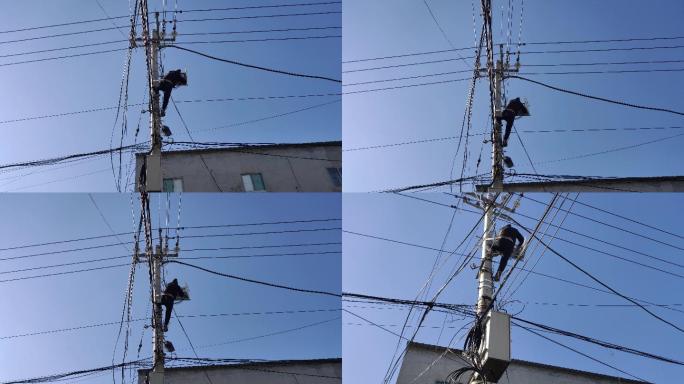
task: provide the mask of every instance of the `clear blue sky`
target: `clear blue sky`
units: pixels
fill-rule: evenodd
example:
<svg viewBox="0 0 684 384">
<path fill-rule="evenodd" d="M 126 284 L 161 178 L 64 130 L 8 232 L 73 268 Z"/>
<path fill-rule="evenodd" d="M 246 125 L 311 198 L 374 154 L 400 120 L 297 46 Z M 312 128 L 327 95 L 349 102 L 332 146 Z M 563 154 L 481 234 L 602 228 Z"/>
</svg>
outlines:
<svg viewBox="0 0 684 384">
<path fill-rule="evenodd" d="M 340 302 L 338 298 L 293 292 L 234 281 L 178 265 L 167 265 L 165 277 L 189 284 L 192 300 L 175 306 L 179 315 L 243 314 L 231 316 L 183 318 L 183 323 L 200 357 L 274 359 L 332 358 L 341 356 Z M 87 272 L 9 282 L 3 280 L 89 268 L 130 263 L 130 257 L 107 261 L 14 273 L 5 271 L 129 255 L 128 251 L 119 244 L 110 247 L 2 261 L 3 311 L 2 337 L 112 322 L 120 320 L 129 266 Z M 340 243 L 340 230 L 272 234 L 180 239 L 181 257 L 272 255 L 276 256 L 211 260 L 184 260 L 206 268 L 260 280 L 309 289 L 339 292 L 341 288 L 341 245 L 327 245 L 190 252 L 182 250 L 222 247 L 262 247 L 272 245 L 323 243 Z M 7 194 L 0 200 L 2 248 L 106 234 L 112 234 L 87 194 Z M 84 329 L 0 340 L 0 381 L 31 377 L 110 365 L 118 328 L 118 324 Z M 340 219 L 342 198 L 337 194 L 186 194 L 182 196 L 181 226 L 240 224 L 317 219 Z M 130 196 L 125 194 L 94 194 L 94 199 L 115 232 L 130 232 L 132 228 Z M 340 227 L 340 221 L 184 230 L 182 236 L 259 232 Z M 136 272 L 132 315 L 133 319 L 149 316 L 147 268 L 140 266 Z M 0 252 L 0 258 L 116 243 L 116 238 L 110 238 Z M 167 337 L 174 343 L 179 357 L 194 357 L 176 320 L 172 319 Z M 132 322 L 128 360 L 135 360 L 145 321 Z M 165 196 L 152 198 L 153 226 L 166 223 Z M 140 358 L 151 356 L 151 331 L 145 329 Z M 176 226 L 178 196 L 171 196 L 170 224 Z M 111 373 L 87 382 L 111 384 Z M 229 342 L 286 330 L 281 334 L 239 342 Z M 276 311 L 308 311 L 291 314 L 262 314 Z M 132 235 L 122 235 L 121 241 L 133 241 Z M 135 196 L 134 209 L 137 219 L 139 203 Z M 121 340 L 116 359 L 121 360 Z"/>
<path fill-rule="evenodd" d="M 676 359 L 681 359 L 684 335 L 633 307 L 576 307 L 567 304 L 631 304 L 615 296 L 536 275 L 530 275 L 511 298 L 520 302 L 506 305 L 507 310 L 525 319 Z M 343 291 L 407 299 L 414 299 L 430 272 L 438 252 L 344 233 Z M 453 213 L 452 209 L 393 194 L 344 194 L 344 229 L 439 249 Z M 558 237 L 673 273 L 682 275 L 682 268 L 651 259 L 631 251 L 640 252 L 676 263 L 682 259 L 684 243 L 681 238 L 651 230 L 575 203 L 571 211 L 668 243 L 671 247 L 644 239 L 571 215 L 561 224 L 565 228 L 626 247 L 622 249 L 562 230 L 557 233 Z M 662 304 L 678 304 L 675 309 L 682 310 L 682 278 L 649 269 L 554 239 L 549 245 L 615 289 L 629 296 Z M 343 352 L 345 380 L 350 382 L 381 383 L 392 356 L 398 338 L 344 312 Z M 681 194 L 582 194 L 577 200 L 665 229 L 681 236 L 681 209 L 684 199 Z M 620 376 L 624 375 L 560 347 L 518 328 L 512 328 L 512 358 Z M 684 373 L 683 368 L 597 347 L 571 339 L 550 335 L 555 339 L 635 375 L 656 383 L 670 382 Z M 540 257 L 541 249 L 530 249 L 525 257 L 529 260 L 528 269 L 541 258 L 533 271 L 595 287 L 601 287 L 548 251 Z M 469 321 L 432 312 L 415 340 L 424 343 L 446 345 L 460 327 Z M 399 333 L 407 311 L 372 304 L 344 303 L 343 307 Z M 477 295 L 476 272 L 467 267 L 448 287 L 439 298 L 440 302 L 474 305 Z M 458 211 L 444 250 L 454 250 L 480 217 L 476 214 Z M 526 226 L 532 227 L 543 212 L 545 205 L 522 199 L 519 212 L 531 216 L 534 220 L 512 216 Z M 428 298 L 436 292 L 460 258 L 452 256 L 434 280 Z M 648 308 L 680 327 L 684 326 L 684 316 L 681 312 L 660 308 Z M 457 199 L 441 193 L 424 193 L 413 195 L 444 204 L 455 204 Z M 551 194 L 531 194 L 527 196 L 545 203 L 550 200 Z M 557 225 L 565 215 L 555 215 L 555 209 L 549 216 Z M 462 331 L 452 347 L 463 348 Z M 476 243 L 472 239 L 460 251 L 472 249 Z M 482 235 L 480 224 L 474 234 Z M 556 307 L 539 303 L 555 303 Z"/>
<path fill-rule="evenodd" d="M 4 55 L 114 41 L 118 43 L 60 51 L 0 58 L 0 79 L 2 83 L 0 121 L 5 121 L 109 107 L 117 105 L 126 51 L 15 65 L 4 65 L 17 62 L 128 47 L 125 39 L 117 29 L 11 43 L 6 41 L 114 27 L 109 20 L 93 23 L 0 34 L 0 44 Z M 275 39 L 280 40 L 183 45 L 188 48 L 224 58 L 288 71 L 340 78 L 341 37 L 282 40 L 289 37 L 341 36 L 341 5 L 327 5 L 185 13 L 178 16 L 178 42 Z M 179 107 L 194 139 L 201 142 L 309 142 L 341 139 L 341 104 L 339 95 L 261 100 L 179 103 Z M 174 99 L 179 101 L 274 96 L 337 94 L 341 91 L 338 83 L 285 76 L 231 65 L 169 48 L 162 54 L 165 70 L 180 68 L 188 70 L 189 86 L 174 90 Z M 96 112 L 0 124 L 4 139 L 0 145 L 0 164 L 6 164 L 109 149 L 116 110 Z M 109 156 L 49 167 L 25 169 L 0 175 L 0 191 L 115 191 Z M 53 2 L 30 0 L 5 4 L 0 20 L 2 31 L 107 17 L 96 2 L 69 0 Z M 129 88 L 129 104 L 142 103 L 146 88 L 144 53 L 138 49 L 133 55 Z M 178 0 L 178 10 L 254 6 L 251 1 L 190 1 Z M 190 141 L 171 105 L 164 123 L 170 127 L 176 141 Z M 183 20 L 248 16 L 317 13 L 338 12 L 318 15 L 193 22 L 179 22 Z M 127 1 L 99 0 L 109 16 L 129 15 Z M 128 129 L 123 145 L 133 143 L 141 106 L 129 107 Z M 330 104 L 272 119 L 231 127 L 225 126 L 295 111 L 324 103 Z M 149 114 L 143 114 L 138 141 L 149 140 Z M 294 29 L 301 30 L 203 35 L 184 34 Z M 162 0 L 149 1 L 150 12 L 162 9 Z M 114 20 L 128 36 L 128 19 Z M 258 5 L 303 3 L 263 0 Z M 118 146 L 121 128 L 120 123 L 116 128 L 114 147 Z M 174 1 L 166 1 L 168 10 L 174 9 Z M 130 157 L 124 157 L 124 172 Z"/>
<path fill-rule="evenodd" d="M 512 78 L 505 84 L 508 98 L 519 96 L 529 99 L 532 116 L 520 119 L 515 123 L 534 163 L 539 173 L 614 176 L 641 176 L 681 174 L 683 169 L 677 155 L 684 140 L 682 136 L 664 139 L 681 133 L 682 116 L 627 108 L 563 94 Z M 574 2 L 525 0 L 521 40 L 526 43 L 652 37 L 681 37 L 671 40 L 576 44 L 526 45 L 522 52 L 640 47 L 676 47 L 664 49 L 570 53 L 521 54 L 522 73 L 622 70 L 681 69 L 682 63 L 584 66 L 525 67 L 527 65 L 665 60 L 682 60 L 681 19 L 684 3 L 677 1 L 590 1 Z M 458 136 L 466 103 L 468 81 L 359 93 L 352 92 L 465 78 L 471 75 L 466 72 L 445 75 L 359 85 L 344 86 L 343 125 L 345 149 Z M 450 45 L 435 24 L 422 0 L 372 1 L 346 0 L 343 7 L 343 61 L 449 49 Z M 345 173 L 345 191 L 371 191 L 448 180 L 457 141 L 450 139 L 432 142 L 344 153 Z M 526 75 L 535 80 L 590 94 L 645 105 L 684 111 L 680 86 L 684 80 L 682 72 L 652 72 L 646 73 L 546 75 Z M 473 66 L 473 59 L 457 60 L 458 56 L 474 56 L 474 48 L 462 51 L 343 64 L 343 82 L 347 84 L 466 70 Z M 475 39 L 471 1 L 428 0 L 431 8 L 453 47 L 473 47 Z M 507 8 L 509 2 L 496 0 L 493 4 L 494 44 L 505 43 L 510 29 L 513 43 L 519 42 L 521 0 L 513 1 L 512 29 L 507 28 L 507 17 L 501 18 L 501 7 Z M 490 130 L 488 86 L 486 80 L 479 80 L 476 88 L 471 134 Z M 531 168 L 514 133 L 506 153 L 514 159 L 517 171 L 530 173 Z M 529 133 L 525 131 L 616 128 L 667 127 L 680 127 L 660 130 L 546 133 Z M 466 175 L 473 175 L 484 136 L 470 137 Z M 578 159 L 544 163 L 565 158 L 625 147 L 659 139 L 664 140 L 639 147 Z M 450 59 L 446 62 L 364 71 L 359 69 Z M 484 148 L 480 172 L 490 170 L 490 147 L 488 143 Z M 481 26 L 479 2 L 474 1 L 478 34 Z M 461 171 L 462 150 L 456 160 L 457 177 Z"/>
</svg>

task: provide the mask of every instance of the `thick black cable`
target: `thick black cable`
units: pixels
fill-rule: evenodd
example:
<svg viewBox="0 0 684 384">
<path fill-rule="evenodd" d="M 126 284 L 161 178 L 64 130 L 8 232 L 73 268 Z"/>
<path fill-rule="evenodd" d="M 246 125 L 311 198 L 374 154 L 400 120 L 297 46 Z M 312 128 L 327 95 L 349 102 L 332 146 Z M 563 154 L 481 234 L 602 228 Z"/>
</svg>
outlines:
<svg viewBox="0 0 684 384">
<path fill-rule="evenodd" d="M 334 82 L 341 83 L 341 80 L 331 78 L 322 76 L 304 74 L 287 71 L 249 64 L 232 60 L 220 58 L 215 56 L 210 55 L 205 53 L 175 45 L 169 45 L 165 47 L 174 48 L 192 53 L 214 60 L 227 63 L 249 68 L 280 74 L 297 77 L 317 79 L 330 81 Z"/>
<path fill-rule="evenodd" d="M 550 85 L 545 83 L 529 79 L 524 77 L 514 75 L 510 75 L 505 78 L 510 78 L 517 79 L 529 82 L 554 90 L 565 93 L 610 103 L 634 108 L 648 110 L 664 112 L 670 113 L 682 116 L 684 116 L 684 112 L 675 111 L 670 109 L 655 107 L 644 106 L 595 96 L 590 95 L 575 91 L 568 90 Z"/>
<path fill-rule="evenodd" d="M 139 143 L 137 144 L 129 145 L 115 148 L 84 153 L 67 155 L 59 157 L 24 162 L 0 165 L 0 169 L 4 169 L 20 167 L 35 166 L 49 165 L 58 163 L 62 161 L 94 156 L 116 152 L 120 150 L 132 150 L 143 149 L 145 143 Z"/>
<path fill-rule="evenodd" d="M 650 359 L 677 365 L 684 366 L 684 361 L 662 356 L 609 342 L 572 332 L 567 331 L 540 323 L 524 319 L 514 315 L 510 317 L 514 320 L 513 325 L 523 328 L 525 327 L 516 323 L 516 321 L 537 327 L 545 331 L 554 333 L 560 335 L 573 338 L 609 349 L 631 354 Z M 440 308 L 456 312 L 467 316 L 474 317 L 477 315 L 469 308 L 472 306 L 465 304 L 454 304 L 434 302 L 400 299 L 369 295 L 343 292 L 343 297 L 348 297 L 399 305 L 419 305 L 419 306 Z"/>
<path fill-rule="evenodd" d="M 238 276 L 215 271 L 191 264 L 174 260 L 170 260 L 165 263 L 170 263 L 182 265 L 204 271 L 205 272 L 237 280 L 261 285 L 293 291 L 304 293 L 308 293 L 315 294 L 331 296 L 336 297 L 342 297 L 342 295 L 337 293 L 324 291 L 304 289 L 266 282 L 242 277 Z"/>
<path fill-rule="evenodd" d="M 402 192 L 429 187 L 437 187 L 451 185 L 456 183 L 460 183 L 464 181 L 474 181 L 489 174 L 482 174 L 480 175 L 470 176 L 458 179 L 445 181 L 434 183 L 418 185 L 397 188 L 385 190 L 382 192 Z"/>
<path fill-rule="evenodd" d="M 683 333 L 684 333 L 684 329 L 665 319 L 651 311 L 637 301 L 619 292 L 597 278 L 558 252 L 540 239 L 537 235 L 533 234 L 533 237 L 543 245 L 550 251 L 570 265 L 597 283 L 624 299 L 636 305 L 645 312 L 656 319 Z M 514 219 L 510 218 L 513 222 L 530 233 L 532 232 Z"/>
<path fill-rule="evenodd" d="M 36 383 L 51 382 L 77 375 L 81 375 L 89 373 L 96 373 L 127 366 L 131 366 L 142 367 L 144 362 L 149 361 L 149 359 L 140 359 L 142 360 L 131 361 L 120 364 L 113 365 L 89 369 L 74 371 L 47 376 L 4 382 L 1 384 L 21 384 Z"/>
</svg>

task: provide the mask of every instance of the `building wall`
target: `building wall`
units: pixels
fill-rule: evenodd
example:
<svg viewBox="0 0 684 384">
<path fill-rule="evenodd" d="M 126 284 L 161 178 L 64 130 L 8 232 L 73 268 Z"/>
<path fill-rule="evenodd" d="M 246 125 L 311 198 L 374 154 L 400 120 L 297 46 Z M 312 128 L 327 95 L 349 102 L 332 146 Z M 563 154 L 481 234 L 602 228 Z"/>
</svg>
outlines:
<svg viewBox="0 0 684 384">
<path fill-rule="evenodd" d="M 165 371 L 164 384 L 183 384 L 192 383 L 203 384 L 208 383 L 205 372 L 213 384 L 249 384 L 253 383 L 260 384 L 341 384 L 341 359 L 329 361 L 294 363 L 257 364 L 253 365 L 228 367 L 224 366 L 180 368 L 170 368 Z M 139 372 L 138 384 L 145 384 L 145 372 Z"/>
<path fill-rule="evenodd" d="M 326 168 L 341 168 L 341 146 L 337 145 L 302 146 L 248 149 L 250 153 L 233 150 L 217 150 L 165 152 L 162 157 L 162 178 L 182 178 L 184 192 L 218 192 L 216 185 L 207 171 L 208 166 L 221 190 L 225 192 L 244 192 L 242 174 L 261 173 L 267 192 L 340 192 L 342 188 L 335 185 Z M 136 156 L 136 175 L 139 174 L 142 157 Z M 202 165 L 202 157 L 207 166 Z M 307 159 L 327 159 L 328 161 Z"/>
<path fill-rule="evenodd" d="M 584 384 L 595 383 L 599 384 L 634 383 L 641 383 L 636 381 L 562 368 L 549 366 L 521 361 L 513 360 L 505 373 L 498 383 L 503 384 L 536 384 L 543 383 L 566 384 Z M 444 384 L 447 376 L 453 371 L 466 365 L 459 357 L 453 354 L 447 354 L 433 365 L 417 380 L 413 381 L 416 377 L 439 357 L 445 349 L 441 348 L 428 348 L 413 344 L 408 351 L 403 360 L 398 379 L 396 384 Z M 459 383 L 466 383 L 471 373 L 467 373 L 459 379 Z"/>
</svg>

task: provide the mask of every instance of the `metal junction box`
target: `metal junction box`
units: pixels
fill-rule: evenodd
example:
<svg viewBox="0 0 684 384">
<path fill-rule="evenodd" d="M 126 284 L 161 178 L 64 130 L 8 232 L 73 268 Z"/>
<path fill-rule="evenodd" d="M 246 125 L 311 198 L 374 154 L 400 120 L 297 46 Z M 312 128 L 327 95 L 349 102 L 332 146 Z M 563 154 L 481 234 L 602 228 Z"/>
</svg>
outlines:
<svg viewBox="0 0 684 384">
<path fill-rule="evenodd" d="M 511 359 L 510 344 L 510 315 L 506 313 L 500 312 L 490 311 L 485 322 L 485 337 L 481 344 L 480 353 L 480 357 L 483 369 L 489 382 L 497 382 L 501 378 L 508 366 Z"/>
</svg>

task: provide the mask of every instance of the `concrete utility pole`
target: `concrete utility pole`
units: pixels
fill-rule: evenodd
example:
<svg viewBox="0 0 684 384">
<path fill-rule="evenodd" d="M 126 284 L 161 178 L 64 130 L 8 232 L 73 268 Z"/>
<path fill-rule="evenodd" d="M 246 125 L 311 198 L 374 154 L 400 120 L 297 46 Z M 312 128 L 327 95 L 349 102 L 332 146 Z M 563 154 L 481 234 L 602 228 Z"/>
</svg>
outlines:
<svg viewBox="0 0 684 384">
<path fill-rule="evenodd" d="M 482 242 L 481 263 L 482 267 L 478 275 L 478 291 L 477 312 L 478 316 L 484 315 L 490 305 L 493 293 L 492 266 L 492 256 L 486 240 Z M 497 60 L 494 69 L 490 60 L 488 60 L 488 68 L 483 70 L 487 72 L 488 76 L 493 77 L 492 97 L 493 101 L 493 116 L 499 116 L 503 109 L 503 101 L 502 85 L 505 75 L 518 70 L 510 68 L 508 62 L 504 60 L 503 46 L 499 45 L 499 60 Z M 491 186 L 488 188 L 488 192 L 501 192 L 503 184 L 503 151 L 502 147 L 501 122 L 495 118 L 491 137 L 492 145 L 492 173 L 493 177 Z M 495 199 L 483 199 L 485 212 L 484 225 L 484 239 L 493 238 L 494 219 L 496 204 Z M 491 37 L 489 37 L 489 44 L 491 44 Z"/>
<path fill-rule="evenodd" d="M 175 24 L 171 39 L 165 38 L 164 34 L 165 28 L 160 28 L 159 13 L 155 13 L 155 27 L 150 37 L 147 0 L 141 0 L 140 7 L 142 30 L 142 35 L 139 39 L 131 35 L 131 44 L 134 48 L 137 42 L 142 42 L 148 62 L 148 79 L 151 144 L 151 153 L 146 157 L 145 185 L 140 185 L 142 209 L 145 227 L 146 241 L 146 250 L 144 258 L 147 259 L 151 274 L 153 319 L 153 368 L 148 374 L 148 384 L 164 384 L 164 328 L 162 320 L 161 298 L 163 294 L 162 285 L 162 268 L 165 257 L 177 256 L 178 252 L 177 247 L 174 255 L 169 253 L 159 229 L 159 244 L 156 248 L 152 242 L 152 225 L 149 210 L 149 192 L 161 192 L 162 188 L 161 159 L 161 121 L 159 101 L 159 92 L 154 89 L 159 80 L 159 50 L 162 42 L 175 40 Z M 138 258 L 138 249 L 136 244 L 136 261 Z"/>
<path fill-rule="evenodd" d="M 171 37 L 166 37 L 164 33 L 165 28 L 160 28 L 159 13 L 155 12 L 155 19 L 156 29 L 153 30 L 151 38 L 147 39 L 149 46 L 147 52 L 150 65 L 149 87 L 150 101 L 150 122 L 151 150 L 146 159 L 146 184 L 145 188 L 147 192 L 162 192 L 161 150 L 162 146 L 161 131 L 162 126 L 159 97 L 159 92 L 154 90 L 160 79 L 159 74 L 159 54 L 162 44 L 175 41 L 175 24 Z M 139 39 L 135 39 L 145 42 L 145 37 Z M 143 32 L 148 28 L 143 27 Z"/>
<path fill-rule="evenodd" d="M 161 305 L 162 290 L 161 283 L 161 272 L 164 253 L 161 235 L 160 237 L 160 243 L 157 247 L 156 252 L 148 255 L 152 260 L 151 264 L 152 270 L 153 286 L 152 288 L 154 301 L 153 306 L 153 344 L 154 368 L 150 375 L 149 384 L 163 384 L 164 380 L 164 332 L 162 320 Z"/>
<path fill-rule="evenodd" d="M 159 243 L 155 248 L 151 247 L 147 247 L 146 254 L 142 259 L 147 259 L 150 265 L 152 277 L 153 320 L 152 326 L 153 354 L 153 369 L 148 373 L 149 384 L 164 384 L 164 365 L 165 361 L 164 346 L 165 337 L 164 334 L 164 326 L 162 318 L 162 309 L 160 304 L 163 293 L 161 277 L 164 259 L 170 257 L 177 257 L 179 250 L 177 245 L 173 252 L 169 252 L 168 245 L 164 243 L 161 229 L 159 229 Z"/>
<path fill-rule="evenodd" d="M 477 351 L 469 351 L 476 354 L 481 368 L 489 382 L 497 382 L 507 367 L 510 360 L 510 320 L 507 315 L 491 310 L 494 288 L 492 274 L 492 256 L 489 245 L 489 239 L 494 237 L 493 230 L 496 210 L 500 208 L 496 200 L 498 196 L 484 196 L 481 200 L 481 204 L 484 210 L 484 229 L 482 245 L 480 270 L 478 272 L 478 295 L 476 312 L 483 328 L 482 339 Z M 496 118 L 502 113 L 503 103 L 502 83 L 506 74 L 517 71 L 517 67 L 512 71 L 504 57 L 503 46 L 499 46 L 499 59 L 494 63 L 494 53 L 492 23 L 491 0 L 482 0 L 482 7 L 484 22 L 485 43 L 487 50 L 487 68 L 480 71 L 485 71 L 490 83 L 490 89 L 493 124 L 491 139 L 492 145 L 492 182 L 489 192 L 500 192 L 503 184 L 503 156 L 501 128 L 501 121 Z M 471 383 L 481 383 L 483 378 L 476 374 L 471 378 Z M 503 206 L 509 201 L 505 200 Z"/>
</svg>

